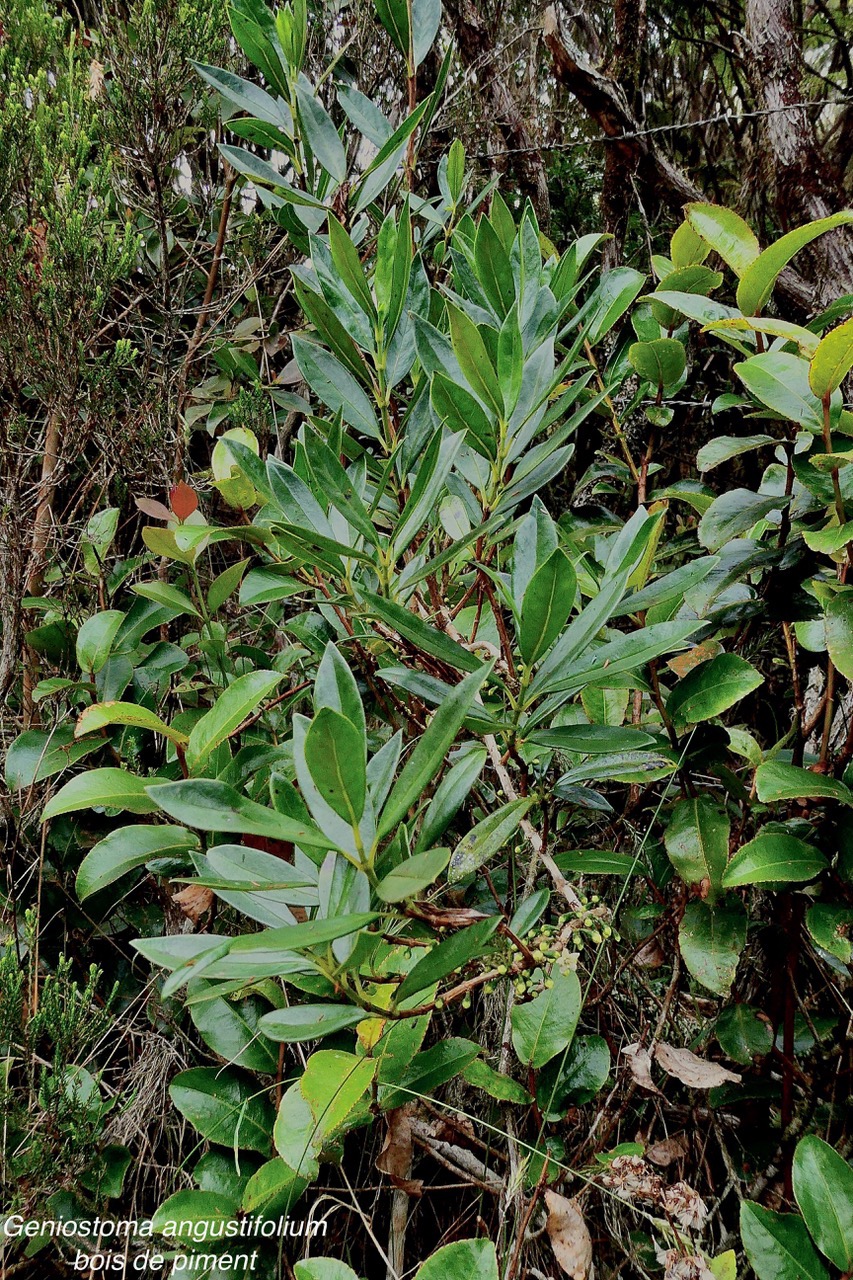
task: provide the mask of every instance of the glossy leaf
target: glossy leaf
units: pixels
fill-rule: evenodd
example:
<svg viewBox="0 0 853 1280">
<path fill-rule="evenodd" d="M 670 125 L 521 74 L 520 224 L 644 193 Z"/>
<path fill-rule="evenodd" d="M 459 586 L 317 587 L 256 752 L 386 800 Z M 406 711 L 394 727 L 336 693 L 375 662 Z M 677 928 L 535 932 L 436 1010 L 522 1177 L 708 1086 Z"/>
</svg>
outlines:
<svg viewBox="0 0 853 1280">
<path fill-rule="evenodd" d="M 722 654 L 695 668 L 677 684 L 667 701 L 667 712 L 675 722 L 686 724 L 692 724 L 718 716 L 763 684 L 763 678 L 747 661 L 734 654 Z"/>
<path fill-rule="evenodd" d="M 572 1040 L 582 1006 L 581 988 L 577 975 L 570 971 L 565 973 L 553 972 L 553 986 L 544 990 L 529 1002 L 515 1005 L 511 1011 L 512 1042 L 519 1061 L 537 1070 L 565 1049 Z"/>
<path fill-rule="evenodd" d="M 686 907 L 679 928 L 679 948 L 688 970 L 698 982 L 717 995 L 728 995 L 733 984 L 741 952 L 746 942 L 747 928 L 747 916 L 742 907 L 736 903 L 712 906 L 706 902 L 691 902 Z"/>
<path fill-rule="evenodd" d="M 807 1135 L 797 1144 L 792 1169 L 794 1194 L 810 1233 L 821 1252 L 844 1274 L 853 1270 L 853 1167 L 828 1144 L 815 1135 Z"/>
<path fill-rule="evenodd" d="M 748 885 L 801 883 L 814 879 L 827 865 L 826 857 L 814 847 L 787 833 L 765 830 L 738 850 L 729 863 L 723 877 L 723 887 L 732 888 Z"/>
</svg>

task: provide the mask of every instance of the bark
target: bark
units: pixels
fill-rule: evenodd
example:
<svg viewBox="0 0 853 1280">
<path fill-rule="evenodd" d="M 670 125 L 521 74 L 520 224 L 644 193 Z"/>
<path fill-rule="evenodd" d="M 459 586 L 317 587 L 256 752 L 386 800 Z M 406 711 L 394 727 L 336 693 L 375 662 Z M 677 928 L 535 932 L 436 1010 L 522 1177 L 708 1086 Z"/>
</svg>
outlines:
<svg viewBox="0 0 853 1280">
<path fill-rule="evenodd" d="M 551 5 L 544 14 L 544 40 L 552 56 L 556 78 L 577 100 L 608 140 L 606 146 L 620 152 L 625 166 L 632 167 L 645 207 L 664 206 L 677 213 L 686 202 L 703 201 L 707 198 L 678 167 L 674 165 L 655 143 L 653 135 L 645 134 L 620 84 L 612 77 L 593 67 L 572 37 L 560 32 L 555 10 Z M 815 288 L 797 273 L 789 269 L 779 278 L 778 291 L 803 312 L 814 310 Z"/>
<path fill-rule="evenodd" d="M 621 261 L 631 209 L 635 202 L 633 188 L 639 157 L 636 151 L 611 145 L 606 151 L 601 196 L 601 207 L 604 229 L 613 238 L 604 246 L 603 267 L 611 270 Z M 646 0 L 617 0 L 615 7 L 616 38 L 614 68 L 614 79 L 621 89 L 626 102 L 638 123 L 642 122 L 642 96 L 640 92 L 641 64 L 647 29 Z"/>
<path fill-rule="evenodd" d="M 840 178 L 821 146 L 815 129 L 815 111 L 793 105 L 803 101 L 803 57 L 796 31 L 791 0 L 746 0 L 746 41 L 751 79 L 761 106 L 767 113 L 762 119 L 762 131 L 774 184 L 776 212 L 783 232 L 806 221 L 823 218 L 844 208 L 847 201 Z M 821 306 L 853 290 L 853 236 L 846 227 L 821 237 L 810 246 L 807 257 L 814 277 L 814 301 Z"/>
<path fill-rule="evenodd" d="M 459 54 L 466 71 L 484 72 L 482 88 L 487 107 L 483 114 L 491 116 L 507 150 L 516 153 L 509 157 L 521 194 L 530 198 L 541 227 L 547 229 L 550 217 L 550 201 L 545 168 L 534 126 L 526 120 L 510 87 L 499 68 L 492 29 L 473 0 L 449 0 L 444 9 L 454 28 Z"/>
</svg>

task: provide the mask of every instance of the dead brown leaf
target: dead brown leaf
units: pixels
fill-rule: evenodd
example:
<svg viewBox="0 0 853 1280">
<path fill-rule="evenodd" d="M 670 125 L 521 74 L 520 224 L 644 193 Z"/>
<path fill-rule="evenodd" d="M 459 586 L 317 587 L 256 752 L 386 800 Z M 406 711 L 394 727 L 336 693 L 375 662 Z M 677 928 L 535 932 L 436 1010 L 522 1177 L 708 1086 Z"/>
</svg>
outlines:
<svg viewBox="0 0 853 1280">
<path fill-rule="evenodd" d="M 698 665 L 716 656 L 722 651 L 722 646 L 719 641 L 713 640 L 703 642 L 667 661 L 667 665 L 680 679 Z"/>
<path fill-rule="evenodd" d="M 89 73 L 89 96 L 91 100 L 96 100 L 103 94 L 104 80 L 104 67 L 102 63 L 96 60 L 92 60 L 90 64 Z"/>
<path fill-rule="evenodd" d="M 676 1078 L 689 1087 L 700 1089 L 709 1089 L 727 1082 L 740 1083 L 741 1076 L 728 1070 L 716 1063 L 703 1060 L 686 1048 L 677 1048 L 662 1042 L 655 1046 L 655 1058 L 666 1073 Z"/>
<path fill-rule="evenodd" d="M 195 923 L 211 908 L 213 901 L 213 894 L 210 888 L 193 884 L 189 884 L 178 893 L 173 895 L 173 902 L 177 904 L 185 916 Z"/>
<path fill-rule="evenodd" d="M 568 1199 L 550 1190 L 546 1190 L 544 1196 L 548 1211 L 546 1228 L 556 1260 L 563 1272 L 574 1280 L 587 1280 L 592 1268 L 592 1244 L 591 1237 L 576 1199 Z"/>
<path fill-rule="evenodd" d="M 375 1163 L 378 1170 L 388 1176 L 395 1186 L 413 1196 L 421 1196 L 423 1183 L 410 1178 L 413 1156 L 412 1118 L 416 1110 L 416 1104 L 408 1104 L 390 1111 L 386 1114 L 387 1130 L 385 1141 Z"/>
<path fill-rule="evenodd" d="M 629 1068 L 633 1077 L 637 1084 L 651 1092 L 659 1094 L 660 1090 L 654 1084 L 651 1077 L 651 1056 L 648 1050 L 636 1043 L 623 1047 L 622 1052 L 629 1060 Z"/>
<path fill-rule="evenodd" d="M 661 1167 L 667 1167 L 675 1161 L 687 1154 L 689 1145 L 684 1134 L 679 1134 L 658 1142 L 647 1148 L 645 1158 L 650 1162 Z"/>
</svg>

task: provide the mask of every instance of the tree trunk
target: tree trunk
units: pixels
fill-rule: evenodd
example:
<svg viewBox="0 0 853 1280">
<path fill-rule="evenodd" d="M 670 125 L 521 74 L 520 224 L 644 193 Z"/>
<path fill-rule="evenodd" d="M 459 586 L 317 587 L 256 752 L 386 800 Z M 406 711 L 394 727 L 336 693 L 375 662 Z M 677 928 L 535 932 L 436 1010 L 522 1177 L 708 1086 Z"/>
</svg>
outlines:
<svg viewBox="0 0 853 1280">
<path fill-rule="evenodd" d="M 604 229 L 613 237 L 603 248 L 603 267 L 611 270 L 621 261 L 630 214 L 635 200 L 634 183 L 639 157 L 635 148 L 613 144 L 607 147 L 601 194 L 601 207 Z M 614 76 L 636 121 L 642 123 L 641 67 L 647 28 L 646 0 L 616 0 L 615 11 L 616 36 Z"/>
<path fill-rule="evenodd" d="M 783 232 L 805 221 L 823 218 L 844 208 L 846 200 L 840 177 L 820 146 L 815 126 L 815 110 L 796 105 L 804 102 L 802 52 L 795 28 L 792 0 L 746 0 L 746 36 L 751 78 L 761 108 L 767 113 L 762 119 L 762 131 L 775 187 L 775 207 Z M 802 255 L 810 264 L 814 278 L 813 302 L 822 307 L 838 296 L 853 291 L 853 236 L 847 227 L 818 238 Z"/>
<path fill-rule="evenodd" d="M 467 72 L 483 73 L 483 95 L 488 107 L 484 114 L 490 114 L 502 137 L 507 150 L 516 153 L 508 158 L 522 195 L 530 198 L 542 229 L 547 230 L 550 217 L 550 202 L 546 173 L 541 153 L 538 149 L 535 128 L 524 117 L 514 95 L 496 63 L 495 44 L 491 29 L 472 0 L 448 0 L 445 10 L 454 27 L 460 58 Z"/>
</svg>

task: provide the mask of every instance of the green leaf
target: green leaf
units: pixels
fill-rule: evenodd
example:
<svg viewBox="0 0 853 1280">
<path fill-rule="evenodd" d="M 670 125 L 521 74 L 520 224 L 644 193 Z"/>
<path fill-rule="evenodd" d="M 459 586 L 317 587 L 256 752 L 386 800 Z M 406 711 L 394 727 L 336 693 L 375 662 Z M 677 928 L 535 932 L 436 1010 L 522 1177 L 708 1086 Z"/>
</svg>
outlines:
<svg viewBox="0 0 853 1280">
<path fill-rule="evenodd" d="M 605 337 L 629 308 L 645 284 L 646 278 L 643 274 L 628 267 L 619 267 L 605 273 L 580 313 L 584 334 L 590 345 L 594 346 Z"/>
<path fill-rule="evenodd" d="M 358 1280 L 356 1274 L 346 1263 L 331 1257 L 318 1257 L 295 1263 L 293 1268 L 296 1280 Z"/>
<path fill-rule="evenodd" d="M 474 1087 L 481 1089 L 491 1097 L 503 1102 L 509 1102 L 523 1106 L 529 1105 L 532 1100 L 530 1093 L 519 1083 L 510 1077 L 496 1071 L 480 1058 L 475 1058 L 462 1072 L 463 1078 Z"/>
<path fill-rule="evenodd" d="M 823 950 L 836 957 L 845 964 L 850 964 L 853 959 L 853 908 L 837 904 L 819 903 L 810 907 L 806 916 L 807 928 L 815 944 Z"/>
<path fill-rule="evenodd" d="M 131 584 L 131 590 L 141 597 L 169 608 L 175 616 L 182 614 L 200 617 L 199 611 L 187 594 L 169 583 L 154 581 Z M 155 529 L 144 531 L 148 533 L 167 534 L 174 539 L 176 531 Z M 191 554 L 187 563 L 192 563 L 195 557 Z M 175 556 L 174 552 L 167 551 L 163 553 Z"/>
<path fill-rule="evenodd" d="M 466 1039 L 451 1037 L 441 1041 L 425 1051 L 418 1053 L 405 1071 L 381 1097 L 381 1105 L 384 1110 L 392 1109 L 411 1101 L 415 1098 L 428 1096 L 443 1084 L 465 1070 L 472 1061 L 480 1055 L 480 1046 Z"/>
<path fill-rule="evenodd" d="M 837 670 L 848 679 L 853 679 L 853 595 L 846 593 L 840 593 L 834 597 L 826 608 L 824 621 L 827 646 L 830 657 Z"/>
<path fill-rule="evenodd" d="M 254 1150 L 267 1154 L 270 1148 L 274 1111 L 263 1093 L 259 1093 L 255 1082 L 230 1068 L 193 1068 L 178 1074 L 169 1085 L 169 1094 L 177 1110 L 208 1140 L 227 1147 Z"/>
<path fill-rule="evenodd" d="M 746 315 L 756 315 L 767 301 L 780 274 L 797 252 L 824 233 L 836 227 L 853 222 L 853 212 L 845 211 L 808 223 L 782 236 L 760 254 L 743 272 L 737 288 L 737 304 Z"/>
<path fill-rule="evenodd" d="M 76 641 L 76 655 L 81 671 L 88 674 L 97 674 L 103 667 L 110 655 L 113 643 L 126 615 L 118 609 L 98 612 L 86 619 L 78 631 Z"/>
<path fill-rule="evenodd" d="M 844 1274 L 853 1270 L 853 1167 L 830 1146 L 815 1135 L 807 1135 L 796 1146 L 792 1169 L 794 1194 L 809 1231 L 821 1252 Z"/>
<path fill-rule="evenodd" d="M 445 831 L 470 793 L 474 783 L 482 772 L 487 756 L 486 748 L 477 746 L 467 752 L 445 773 L 425 811 L 416 846 L 418 852 L 430 847 Z"/>
<path fill-rule="evenodd" d="M 183 827 L 164 825 L 133 825 L 115 829 L 95 845 L 84 858 L 77 872 L 76 889 L 81 901 L 111 884 L 152 859 L 160 857 L 178 857 L 199 846 L 198 837 Z"/>
<path fill-rule="evenodd" d="M 756 524 L 775 511 L 779 511 L 787 505 L 789 499 L 781 495 L 762 496 L 744 488 L 737 488 L 724 493 L 714 500 L 706 510 L 700 521 L 698 533 L 700 543 L 711 551 L 721 550 L 727 543 L 744 535 Z"/>
<path fill-rule="evenodd" d="M 644 872 L 644 865 L 640 857 L 611 851 L 591 849 L 569 851 L 555 855 L 555 861 L 560 871 L 565 875 L 581 874 L 586 875 L 616 875 L 624 877 Z"/>
<path fill-rule="evenodd" d="M 309 1180 L 300 1176 L 280 1157 L 276 1156 L 262 1165 L 247 1181 L 243 1195 L 241 1207 L 245 1214 L 273 1218 L 286 1215 L 309 1185 Z M 296 1264 L 296 1274 L 302 1264 Z M 313 1262 L 323 1262 L 322 1258 Z"/>
<path fill-rule="evenodd" d="M 607 1082 L 611 1066 L 611 1054 L 606 1042 L 600 1035 L 575 1036 L 567 1053 L 553 1060 L 540 1072 L 536 1086 L 537 1101 L 544 1118 L 552 1123 L 562 1121 L 570 1104 L 584 1105 L 590 1102 Z"/>
<path fill-rule="evenodd" d="M 697 467 L 700 472 L 706 472 L 735 457 L 764 446 L 776 443 L 775 439 L 767 434 L 741 437 L 725 436 L 717 437 L 701 448 L 696 456 Z"/>
<path fill-rule="evenodd" d="M 461 671 L 472 672 L 483 670 L 482 663 L 474 654 L 405 607 L 359 587 L 359 595 L 367 607 L 367 612 L 393 628 L 399 635 L 427 653 Z"/>
<path fill-rule="evenodd" d="M 715 1024 L 715 1033 L 720 1045 L 728 1057 L 743 1065 L 751 1065 L 755 1057 L 762 1057 L 772 1050 L 774 1038 L 769 1020 L 760 1016 L 758 1011 L 749 1004 L 739 1003 L 722 1010 Z"/>
<path fill-rule="evenodd" d="M 255 996 L 231 1001 L 218 994 L 216 985 L 198 977 L 189 984 L 188 995 L 205 994 L 206 998 L 190 1005 L 190 1014 L 193 1022 L 208 1047 L 231 1065 L 266 1074 L 275 1074 L 278 1069 L 278 1053 L 259 1032 L 262 1004 Z"/>
<path fill-rule="evenodd" d="M 147 787 L 150 807 L 139 811 L 146 812 L 158 807 L 178 821 L 198 830 L 258 835 L 293 843 L 307 848 L 331 849 L 335 847 L 321 832 L 307 823 L 296 821 L 252 801 L 224 782 L 211 779 L 192 779 Z M 104 770 L 99 772 L 122 772 Z"/>
<path fill-rule="evenodd" d="M 322 797 L 338 816 L 356 828 L 363 815 L 367 791 L 366 774 L 366 741 L 354 724 L 342 714 L 329 707 L 322 707 L 309 725 L 304 742 L 305 761 L 314 783 Z"/>
<path fill-rule="evenodd" d="M 636 750 L 654 744 L 656 739 L 638 728 L 624 726 L 573 724 L 535 732 L 527 738 L 529 742 L 556 750 L 587 755 L 618 753 Z"/>
<path fill-rule="evenodd" d="M 853 316 L 825 335 L 819 344 L 811 360 L 809 372 L 809 385 L 818 399 L 823 399 L 837 390 L 853 366 Z"/>
<path fill-rule="evenodd" d="M 703 262 L 711 251 L 710 245 L 692 229 L 689 223 L 686 221 L 681 223 L 672 236 L 670 242 L 670 257 L 674 267 L 677 270 Z"/>
<path fill-rule="evenodd" d="M 674 339 L 662 338 L 647 342 L 635 343 L 629 348 L 628 358 L 632 366 L 639 375 L 656 386 L 666 387 L 676 383 L 684 372 L 686 363 L 684 344 Z"/>
<path fill-rule="evenodd" d="M 490 1240 L 482 1238 L 457 1241 L 443 1246 L 436 1250 L 419 1269 L 414 1280 L 498 1280 L 498 1267 L 495 1246 Z"/>
<path fill-rule="evenodd" d="M 381 439 L 381 432 L 372 403 L 362 388 L 353 376 L 332 353 L 315 341 L 303 335 L 294 334 L 292 339 L 293 353 L 300 371 L 308 384 L 324 404 L 335 413 L 340 412 L 347 423 L 372 439 Z"/>
<path fill-rule="evenodd" d="M 292 132 L 292 120 L 288 119 L 289 111 L 264 90 L 250 81 L 226 70 L 196 62 L 190 59 L 191 64 L 199 75 L 232 105 L 254 117 L 282 129 L 286 132 Z"/>
<path fill-rule="evenodd" d="M 545 653 L 563 629 L 574 603 L 576 590 L 576 577 L 574 568 L 563 551 L 557 548 L 533 575 L 523 597 L 518 632 L 519 647 L 525 664 L 530 667 Z"/>
<path fill-rule="evenodd" d="M 91 732 L 97 732 L 103 728 L 114 725 L 122 725 L 139 727 L 161 735 L 180 745 L 187 744 L 187 735 L 171 727 L 152 711 L 138 704 L 119 701 L 92 704 L 81 713 L 74 731 L 77 738 Z"/>
<path fill-rule="evenodd" d="M 823 418 L 821 403 L 809 385 L 810 364 L 797 354 L 781 351 L 769 351 L 754 356 L 734 366 L 734 370 L 749 392 L 764 405 L 782 418 L 814 432 L 822 432 Z"/>
<path fill-rule="evenodd" d="M 208 589 L 207 598 L 208 609 L 210 613 L 215 613 L 233 593 L 241 583 L 245 571 L 249 563 L 249 559 L 245 559 L 231 565 L 216 577 Z"/>
<path fill-rule="evenodd" d="M 496 373 L 477 325 L 462 311 L 451 304 L 447 304 L 452 347 L 464 375 L 476 395 L 502 420 L 505 411 Z"/>
<path fill-rule="evenodd" d="M 213 1228 L 215 1224 L 236 1223 L 238 1204 L 232 1197 L 218 1192 L 188 1189 L 174 1194 L 158 1207 L 151 1219 L 150 1226 L 153 1232 L 165 1235 L 168 1241 L 194 1241 L 197 1224 L 204 1224 L 203 1230 L 214 1235 Z"/>
<path fill-rule="evenodd" d="M 519 798 L 499 808 L 475 825 L 469 833 L 459 841 L 454 850 L 448 873 L 448 881 L 453 884 L 472 874 L 504 848 L 512 838 L 533 802 L 532 798 Z"/>
<path fill-rule="evenodd" d="M 519 1060 L 536 1071 L 569 1045 L 573 1037 L 582 1006 L 582 993 L 577 975 L 570 971 L 565 973 L 552 973 L 553 985 L 527 1003 L 515 1005 L 511 1011 L 512 1043 Z"/>
<path fill-rule="evenodd" d="M 500 916 L 490 916 L 452 934 L 422 956 L 408 973 L 397 991 L 396 1001 L 399 1005 L 411 996 L 426 989 L 481 955 L 500 924 Z"/>
<path fill-rule="evenodd" d="M 747 1258 L 759 1280 L 829 1280 L 829 1274 L 817 1254 L 801 1217 L 794 1213 L 777 1213 L 772 1209 L 765 1209 L 751 1200 L 743 1200 L 740 1207 L 740 1232 Z"/>
<path fill-rule="evenodd" d="M 816 877 L 827 865 L 827 860 L 821 852 L 812 846 L 784 832 L 765 830 L 739 849 L 730 861 L 723 878 L 724 888 L 734 888 L 746 885 L 804 883 Z"/>
<path fill-rule="evenodd" d="M 702 796 L 681 800 L 675 807 L 664 837 L 666 850 L 673 867 L 687 886 L 704 886 L 704 894 L 712 905 L 720 888 L 728 860 L 730 824 L 725 810 L 714 804 L 708 796 Z"/>
<path fill-rule="evenodd" d="M 679 928 L 679 948 L 687 968 L 694 978 L 709 990 L 719 995 L 728 995 L 734 980 L 739 960 L 747 935 L 747 917 L 742 905 L 713 906 L 705 902 L 696 901 L 687 904 Z"/>
<path fill-rule="evenodd" d="M 24 789 L 55 775 L 82 758 L 101 748 L 103 743 L 90 741 L 82 742 L 76 741 L 73 727 L 69 725 L 49 730 L 27 730 L 14 739 L 7 752 L 5 764 L 5 783 L 10 790 Z"/>
<path fill-rule="evenodd" d="M 447 865 L 452 851 L 448 848 L 433 848 L 407 858 L 383 877 L 377 885 L 375 892 L 382 902 L 397 903 L 417 895 L 434 882 Z"/>
<path fill-rule="evenodd" d="M 776 761 L 771 761 L 760 765 L 756 771 L 755 781 L 758 798 L 763 803 L 774 803 L 791 800 L 818 798 L 834 799 L 848 805 L 853 804 L 853 791 L 840 781 L 813 771 Z"/>
<path fill-rule="evenodd" d="M 90 770 L 70 780 L 50 799 L 45 807 L 42 818 L 43 822 L 61 814 L 94 807 L 106 807 L 142 814 L 156 811 L 158 806 L 147 794 L 148 778 L 141 778 L 122 769 L 109 767 Z"/>
<path fill-rule="evenodd" d="M 346 1029 L 363 1020 L 365 1016 L 364 1010 L 350 1005 L 318 1004 L 305 1004 L 272 1011 L 263 1015 L 258 1024 L 264 1035 L 277 1042 L 296 1043 L 319 1039 Z"/>
<path fill-rule="evenodd" d="M 345 180 L 347 173 L 347 161 L 345 149 L 331 118 L 323 105 L 315 95 L 306 77 L 300 74 L 296 89 L 296 97 L 300 119 L 303 127 L 304 137 L 315 157 L 339 185 Z"/>
<path fill-rule="evenodd" d="M 277 928 L 266 929 L 260 933 L 241 935 L 231 942 L 231 954 L 288 951 L 296 951 L 318 947 L 360 931 L 379 917 L 376 912 L 361 912 L 320 919 L 310 920 Z"/>
<path fill-rule="evenodd" d="M 314 704 L 316 709 L 329 707 L 346 717 L 356 728 L 363 738 L 366 734 L 366 722 L 363 704 L 354 675 L 336 646 L 331 641 L 327 646 L 317 672 L 314 689 Z"/>
<path fill-rule="evenodd" d="M 721 654 L 691 670 L 677 685 L 667 700 L 667 712 L 673 720 L 681 724 L 692 724 L 718 716 L 760 686 L 764 678 L 745 660 L 734 654 Z"/>
<path fill-rule="evenodd" d="M 409 809 L 422 795 L 425 789 L 442 766 L 447 752 L 474 702 L 476 695 L 490 673 L 493 664 L 489 663 L 468 675 L 455 687 L 450 695 L 434 714 L 398 778 L 384 807 L 377 828 L 377 840 L 388 834 L 406 815 Z"/>
<path fill-rule="evenodd" d="M 685 206 L 686 219 L 693 231 L 715 250 L 723 260 L 739 277 L 743 277 L 751 265 L 759 258 L 760 248 L 757 238 L 747 223 L 731 210 L 724 207 L 703 203 L 692 203 Z"/>
</svg>

